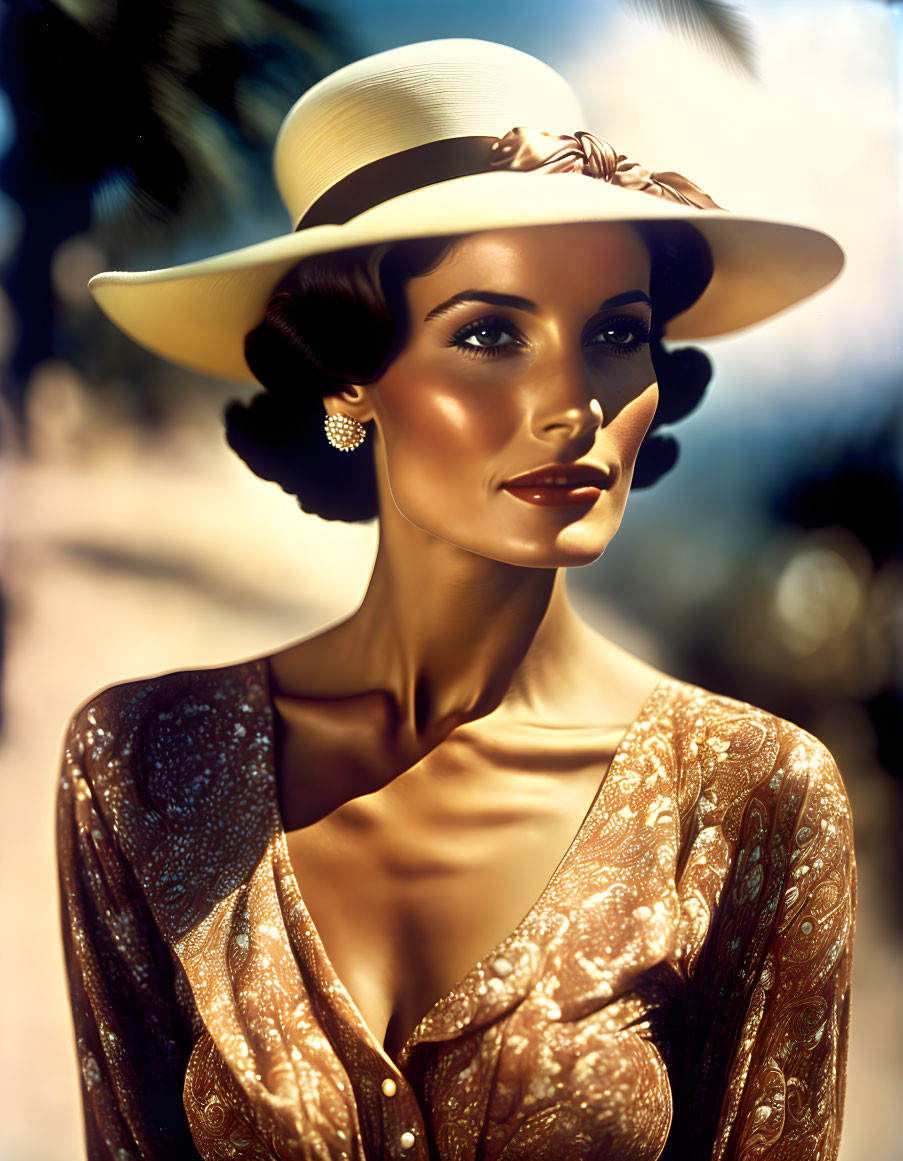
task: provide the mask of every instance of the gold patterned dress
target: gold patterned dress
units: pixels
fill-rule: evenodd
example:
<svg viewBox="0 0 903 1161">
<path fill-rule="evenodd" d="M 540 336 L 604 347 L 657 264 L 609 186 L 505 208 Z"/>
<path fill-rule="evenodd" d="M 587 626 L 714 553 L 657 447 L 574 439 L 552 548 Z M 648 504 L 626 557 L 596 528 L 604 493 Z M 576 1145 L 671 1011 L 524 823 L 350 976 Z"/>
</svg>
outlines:
<svg viewBox="0 0 903 1161">
<path fill-rule="evenodd" d="M 58 846 L 63 934 L 82 1089 L 86 1147 L 89 1161 L 167 1161 L 245 1158 L 255 1161 L 563 1161 L 709 1161 L 831 1161 L 837 1154 L 843 1104 L 856 881 L 849 805 L 834 760 L 822 744 L 801 729 L 759 709 L 666 677 L 624 736 L 586 818 L 545 889 L 518 926 L 431 1008 L 393 1060 L 373 1036 L 331 965 L 299 892 L 281 823 L 274 766 L 274 716 L 265 661 L 251 661 L 217 669 L 176 673 L 110 688 L 73 717 L 58 792 Z"/>
</svg>

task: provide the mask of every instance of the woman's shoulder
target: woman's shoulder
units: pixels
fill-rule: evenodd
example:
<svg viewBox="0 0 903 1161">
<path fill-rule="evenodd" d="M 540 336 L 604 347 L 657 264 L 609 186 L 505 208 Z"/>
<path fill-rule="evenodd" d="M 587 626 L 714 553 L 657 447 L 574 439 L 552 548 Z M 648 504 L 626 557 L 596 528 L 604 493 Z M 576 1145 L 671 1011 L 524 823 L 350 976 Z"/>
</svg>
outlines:
<svg viewBox="0 0 903 1161">
<path fill-rule="evenodd" d="M 115 683 L 101 688 L 80 704 L 70 718 L 70 726 L 82 730 L 116 724 L 120 730 L 155 715 L 162 720 L 171 720 L 181 711 L 196 712 L 203 707 L 222 710 L 233 704 L 239 704 L 250 694 L 256 702 L 262 697 L 266 699 L 266 666 L 262 658 L 248 660 L 210 667 L 180 669 Z"/>
<path fill-rule="evenodd" d="M 69 746 L 94 759 L 93 765 L 99 765 L 99 759 L 131 757 L 138 737 L 145 753 L 157 745 L 170 745 L 183 750 L 202 727 L 208 734 L 213 725 L 217 734 L 234 734 L 245 716 L 265 713 L 269 705 L 266 664 L 260 657 L 244 661 L 198 669 L 179 669 L 105 686 L 82 703 L 68 721 L 67 738 Z"/>
<path fill-rule="evenodd" d="M 669 692 L 673 707 L 675 728 L 683 732 L 703 732 L 713 752 L 728 750 L 735 754 L 742 749 L 746 754 L 752 749 L 760 749 L 768 743 L 776 745 L 806 745 L 815 749 L 825 747 L 816 737 L 797 724 L 768 709 L 738 698 L 663 673 L 660 685 Z"/>
<path fill-rule="evenodd" d="M 688 809 L 692 803 L 699 813 L 701 826 L 719 820 L 731 833 L 738 834 L 743 818 L 753 802 L 774 819 L 783 819 L 786 826 L 810 813 L 819 827 L 850 819 L 849 799 L 835 758 L 824 742 L 799 725 L 767 709 L 675 678 L 665 678 L 660 688 L 664 696 L 661 726 L 668 734 L 682 777 L 682 798 Z"/>
<path fill-rule="evenodd" d="M 59 819 L 84 816 L 84 803 L 90 803 L 120 855 L 129 864 L 150 905 L 157 925 L 171 940 L 181 936 L 203 918 L 220 891 L 245 881 L 253 872 L 277 822 L 268 774 L 272 739 L 265 665 L 256 660 L 209 668 L 179 670 L 109 686 L 88 699 L 72 717 L 60 777 Z"/>
</svg>

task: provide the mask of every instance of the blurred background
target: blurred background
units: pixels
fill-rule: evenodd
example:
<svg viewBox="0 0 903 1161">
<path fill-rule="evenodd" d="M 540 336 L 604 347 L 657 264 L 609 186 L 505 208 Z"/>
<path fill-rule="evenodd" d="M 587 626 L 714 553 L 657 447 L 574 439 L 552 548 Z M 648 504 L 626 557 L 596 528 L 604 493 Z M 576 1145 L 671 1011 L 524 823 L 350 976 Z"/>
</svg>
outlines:
<svg viewBox="0 0 903 1161">
<path fill-rule="evenodd" d="M 839 282 L 767 326 L 704 344 L 716 371 L 702 407 L 674 430 L 682 449 L 676 469 L 654 488 L 633 494 L 621 532 L 600 561 L 568 578 L 577 607 L 604 632 L 676 677 L 755 703 L 816 733 L 836 755 L 853 803 L 861 884 L 843 1161 L 901 1159 L 903 876 L 903 685 L 901 681 L 903 369 L 901 182 L 903 169 L 903 5 L 872 0 L 752 0 L 736 5 L 685 0 L 458 0 L 447 8 L 398 0 L 345 0 L 306 6 L 290 0 L 141 0 L 23 0 L 0 7 L 0 644 L 2 695 L 0 850 L 2 961 L 1 1161 L 66 1161 L 82 1155 L 77 1075 L 59 937 L 54 852 L 54 799 L 62 733 L 70 712 L 102 685 L 167 669 L 211 665 L 267 652 L 352 610 L 364 590 L 375 546 L 374 526 L 332 524 L 301 514 L 290 497 L 252 476 L 224 445 L 222 405 L 253 391 L 168 367 L 114 331 L 87 296 L 86 280 L 100 269 L 161 267 L 286 232 L 290 228 L 268 176 L 271 144 L 282 115 L 312 81 L 351 59 L 403 43 L 440 36 L 475 36 L 507 43 L 543 58 L 573 82 L 585 104 L 588 127 L 649 168 L 682 171 L 726 207 L 811 222 L 834 233 L 849 256 Z"/>
</svg>

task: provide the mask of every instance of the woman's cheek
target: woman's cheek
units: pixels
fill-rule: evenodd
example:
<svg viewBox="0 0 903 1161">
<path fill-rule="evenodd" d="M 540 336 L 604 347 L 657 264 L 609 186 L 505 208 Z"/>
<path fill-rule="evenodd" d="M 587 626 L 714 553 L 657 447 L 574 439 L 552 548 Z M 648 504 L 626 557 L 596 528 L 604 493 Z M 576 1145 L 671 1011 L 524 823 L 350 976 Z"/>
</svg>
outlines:
<svg viewBox="0 0 903 1161">
<path fill-rule="evenodd" d="M 625 468 L 633 465 L 640 447 L 656 413 L 659 397 L 658 384 L 654 382 L 648 387 L 630 404 L 622 411 L 619 417 L 623 422 L 620 428 L 618 441 L 622 464 Z"/>
<path fill-rule="evenodd" d="M 396 468 L 420 471 L 419 485 L 428 487 L 432 479 L 440 480 L 449 470 L 462 478 L 474 471 L 482 477 L 489 457 L 497 453 L 509 437 L 510 422 L 503 395 L 480 390 L 477 384 L 473 390 L 462 391 L 459 383 L 448 389 L 439 380 L 420 383 L 416 391 L 407 392 L 403 404 L 393 400 L 391 408 L 387 408 L 383 427 L 390 478 L 396 477 Z"/>
<path fill-rule="evenodd" d="M 403 407 L 394 407 L 382 426 L 388 488 L 398 512 L 415 525 L 442 538 L 456 540 L 465 525 L 470 525 L 485 506 L 504 475 L 511 474 L 511 443 L 517 429 L 517 418 L 501 393 L 447 391 L 432 381 L 416 401 Z M 520 467 L 516 455 L 513 462 Z"/>
</svg>

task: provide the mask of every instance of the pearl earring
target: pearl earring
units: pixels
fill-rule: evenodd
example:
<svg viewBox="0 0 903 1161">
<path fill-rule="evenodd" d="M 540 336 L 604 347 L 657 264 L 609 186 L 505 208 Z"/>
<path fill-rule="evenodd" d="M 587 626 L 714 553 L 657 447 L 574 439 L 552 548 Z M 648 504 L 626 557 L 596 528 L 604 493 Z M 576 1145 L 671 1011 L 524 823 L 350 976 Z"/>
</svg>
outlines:
<svg viewBox="0 0 903 1161">
<path fill-rule="evenodd" d="M 364 442 L 367 433 L 364 424 L 358 420 L 340 413 L 333 415 L 327 415 L 324 424 L 327 439 L 332 447 L 346 452 L 354 450 Z"/>
</svg>

